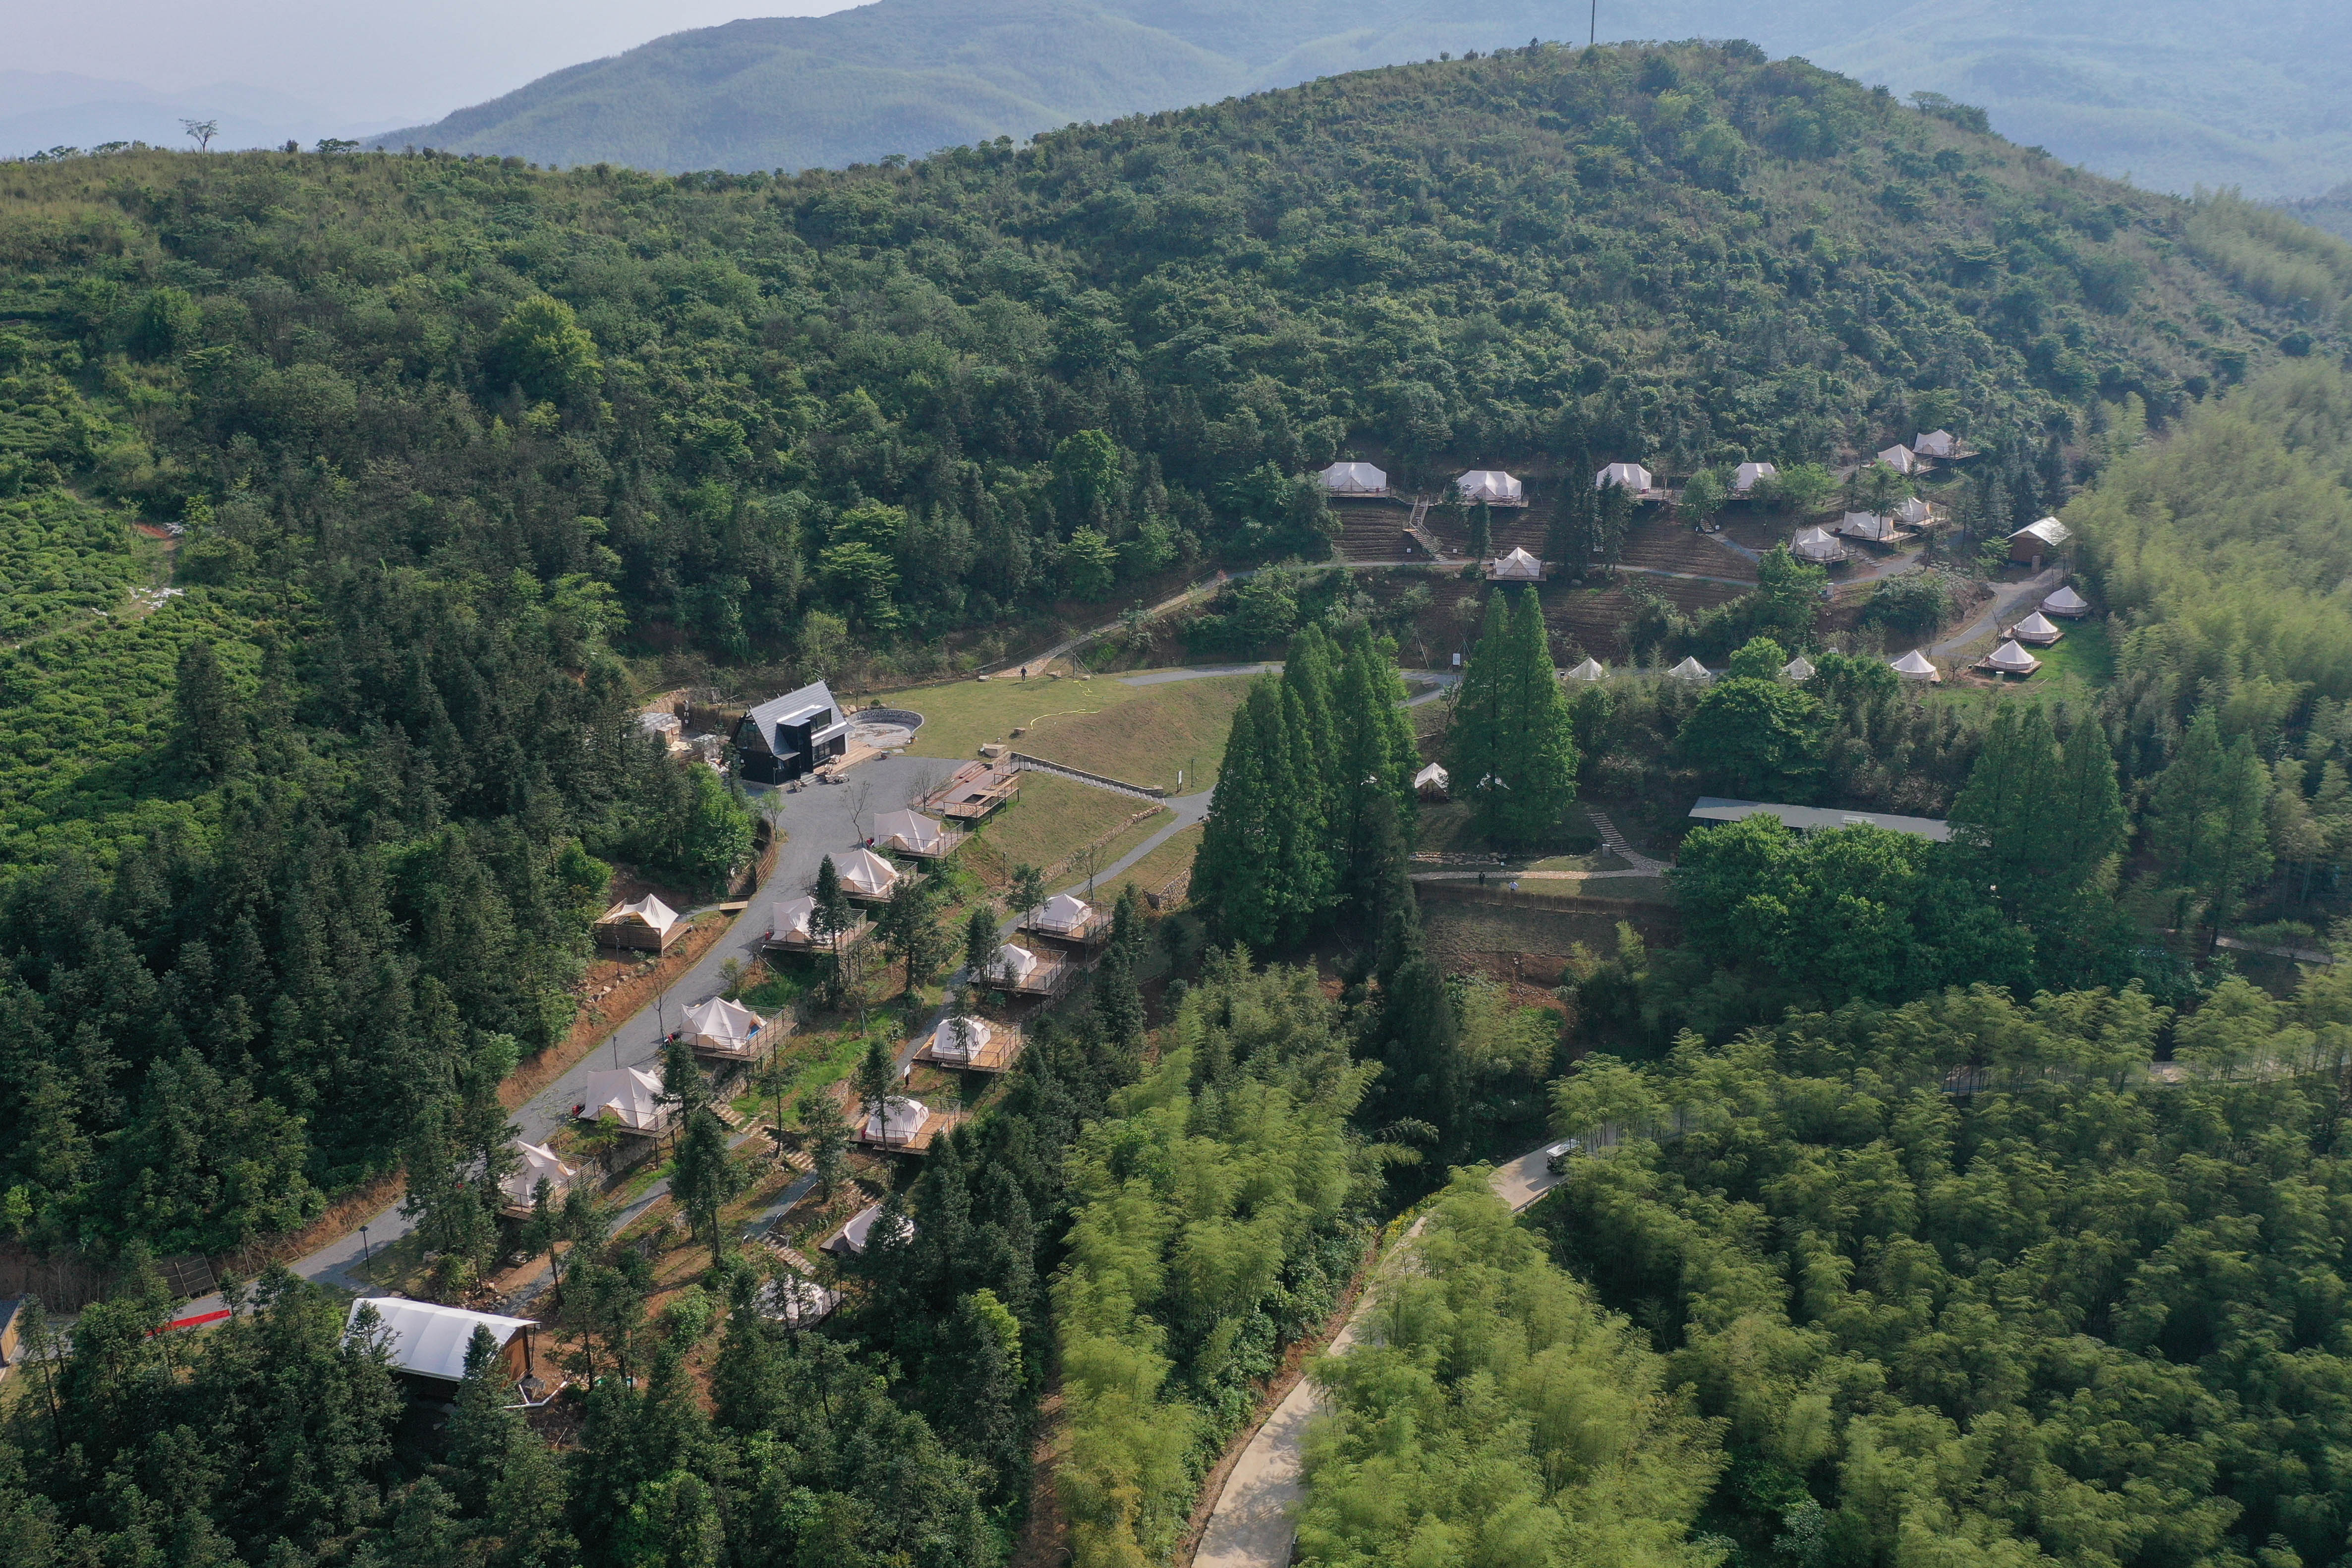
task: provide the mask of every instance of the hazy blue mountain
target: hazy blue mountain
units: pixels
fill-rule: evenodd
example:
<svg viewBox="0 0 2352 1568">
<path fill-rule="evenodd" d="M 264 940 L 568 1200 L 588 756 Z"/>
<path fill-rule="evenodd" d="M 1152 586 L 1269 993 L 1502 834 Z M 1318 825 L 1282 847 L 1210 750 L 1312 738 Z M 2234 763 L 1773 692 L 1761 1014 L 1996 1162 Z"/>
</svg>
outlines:
<svg viewBox="0 0 2352 1568">
<path fill-rule="evenodd" d="M 607 161 L 659 168 L 787 169 L 864 161 L 1221 98 L 1371 66 L 1577 35 L 1582 8 L 1520 0 L 883 0 L 825 16 L 746 20 L 669 36 L 623 54 L 557 71 L 499 99 L 383 139 L 565 164 Z M 1994 129 L 2068 159 L 2167 189 L 2233 183 L 2260 196 L 2305 196 L 2352 177 L 2352 36 L 2338 0 L 2272 0 L 2224 8 L 2178 0 L 1950 0 L 1892 6 L 1856 0 L 1610 0 L 1600 8 L 1601 37 L 1739 37 L 1902 91 L 1935 90 L 1989 110 Z"/>
</svg>

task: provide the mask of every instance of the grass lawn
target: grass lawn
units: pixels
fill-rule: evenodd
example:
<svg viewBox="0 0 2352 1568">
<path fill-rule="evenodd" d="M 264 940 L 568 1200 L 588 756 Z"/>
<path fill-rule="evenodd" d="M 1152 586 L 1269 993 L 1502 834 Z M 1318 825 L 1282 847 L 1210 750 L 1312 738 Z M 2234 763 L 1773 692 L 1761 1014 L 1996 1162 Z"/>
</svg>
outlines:
<svg viewBox="0 0 2352 1568">
<path fill-rule="evenodd" d="M 2063 641 L 2049 648 L 2029 650 L 2042 661 L 2041 669 L 2024 680 L 2005 681 L 1999 689 L 1957 685 L 1932 689 L 1927 700 L 1949 703 L 1980 702 L 1994 699 L 2050 704 L 2063 701 L 2078 708 L 2089 705 L 2114 677 L 2114 657 L 2106 627 L 2101 623 L 2068 626 Z"/>
<path fill-rule="evenodd" d="M 1197 825 L 1181 831 L 1115 879 L 1097 884 L 1097 899 L 1102 901 L 1115 901 L 1119 887 L 1130 883 L 1135 886 L 1139 896 L 1156 891 L 1176 877 L 1189 869 L 1202 837 L 1202 828 Z"/>
<path fill-rule="evenodd" d="M 1185 794 L 1213 787 L 1232 717 L 1253 677 L 1212 677 L 1138 688 L 1104 676 L 1091 679 L 969 681 L 881 695 L 879 700 L 925 716 L 908 754 L 970 759 L 985 742 L 1004 742 L 1035 755 L 1129 782 L 1175 788 L 1180 769 Z M 1015 741 L 1010 732 L 1017 727 L 1026 731 Z"/>
<path fill-rule="evenodd" d="M 982 827 L 980 837 L 1009 862 L 1049 868 L 1125 821 L 1133 813 L 1146 809 L 1149 803 L 1055 774 L 1033 772 L 1023 774 L 1021 799 L 999 811 Z M 1163 825 L 1170 813 L 1163 807 L 1138 829 L 1148 833 Z M 1107 846 L 1103 865 L 1127 851 Z M 1128 848 L 1134 842 L 1120 835 Z"/>
</svg>

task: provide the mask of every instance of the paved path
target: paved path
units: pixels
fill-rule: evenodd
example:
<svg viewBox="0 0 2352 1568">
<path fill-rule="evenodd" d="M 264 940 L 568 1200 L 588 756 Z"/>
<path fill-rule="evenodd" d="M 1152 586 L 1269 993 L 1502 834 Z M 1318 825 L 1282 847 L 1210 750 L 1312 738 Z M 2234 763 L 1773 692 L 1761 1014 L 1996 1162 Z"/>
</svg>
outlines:
<svg viewBox="0 0 2352 1568">
<path fill-rule="evenodd" d="M 1628 862 L 1633 875 L 1646 877 L 1662 877 L 1670 868 L 1668 863 L 1657 860 L 1633 848 L 1611 819 L 1599 811 L 1587 805 L 1586 815 L 1607 850 Z"/>
<path fill-rule="evenodd" d="M 1252 676 L 1281 672 L 1285 667 L 1281 661 L 1266 661 L 1258 663 L 1189 667 L 1154 671 L 1143 674 L 1118 678 L 1120 684 L 1137 687 L 1145 687 L 1227 676 Z"/>
<path fill-rule="evenodd" d="M 1952 636 L 1934 644 L 1927 651 L 1937 655 L 1957 654 L 1994 629 L 2025 600 L 2045 597 L 2063 581 L 2063 572 L 2054 566 L 2020 583 L 1997 586 L 1992 604 L 1979 616 Z"/>
<path fill-rule="evenodd" d="M 1249 1442 L 1227 1478 L 1192 1560 L 1193 1568 L 1284 1568 L 1289 1562 L 1303 1491 L 1300 1456 L 1303 1438 L 1318 1405 L 1311 1379 L 1302 1376 Z M 1491 1186 L 1516 1213 L 1526 1210 L 1559 1181 L 1546 1169 L 1545 1152 L 1539 1148 L 1494 1171 Z M 1402 1268 L 1420 1226 L 1419 1223 L 1382 1262 L 1329 1349 L 1330 1354 L 1342 1354 L 1356 1342 L 1381 1282 Z"/>
</svg>

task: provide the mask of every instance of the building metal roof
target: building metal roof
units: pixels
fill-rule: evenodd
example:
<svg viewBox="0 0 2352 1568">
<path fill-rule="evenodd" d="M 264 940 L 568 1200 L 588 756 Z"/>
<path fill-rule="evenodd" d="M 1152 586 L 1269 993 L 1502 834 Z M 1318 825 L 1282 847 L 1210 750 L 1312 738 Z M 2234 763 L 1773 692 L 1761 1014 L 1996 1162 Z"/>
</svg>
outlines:
<svg viewBox="0 0 2352 1568">
<path fill-rule="evenodd" d="M 1891 814 L 1815 807 L 1714 797 L 1700 797 L 1688 814 L 1691 817 L 1710 822 L 1734 822 L 1757 815 L 1772 816 L 1797 831 L 1817 831 L 1860 826 L 1908 834 L 1940 842 L 1949 839 L 1949 826 L 1943 820 Z"/>
</svg>

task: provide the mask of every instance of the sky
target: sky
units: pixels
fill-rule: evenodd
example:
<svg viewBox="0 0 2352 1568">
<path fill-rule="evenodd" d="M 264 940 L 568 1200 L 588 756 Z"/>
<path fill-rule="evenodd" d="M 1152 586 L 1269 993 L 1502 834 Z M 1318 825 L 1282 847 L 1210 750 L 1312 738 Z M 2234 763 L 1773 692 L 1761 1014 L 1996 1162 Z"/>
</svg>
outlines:
<svg viewBox="0 0 2352 1568">
<path fill-rule="evenodd" d="M 0 72 L 63 73 L 146 87 L 181 97 L 219 84 L 249 84 L 316 105 L 340 124 L 352 127 L 421 123 L 513 89 L 553 69 L 621 51 L 666 34 L 754 16 L 817 15 L 843 8 L 843 0 L 404 0 L 392 4 L 334 0 L 212 0 L 208 5 L 139 0 L 0 0 Z"/>
</svg>

